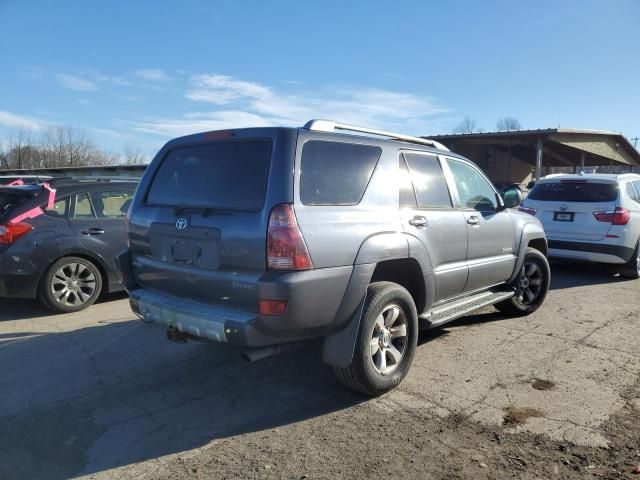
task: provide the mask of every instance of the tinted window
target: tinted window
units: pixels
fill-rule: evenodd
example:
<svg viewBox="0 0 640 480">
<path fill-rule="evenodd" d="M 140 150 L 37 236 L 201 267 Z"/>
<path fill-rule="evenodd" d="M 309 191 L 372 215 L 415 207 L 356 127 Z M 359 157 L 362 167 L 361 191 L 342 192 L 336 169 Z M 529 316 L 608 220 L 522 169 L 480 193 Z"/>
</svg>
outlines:
<svg viewBox="0 0 640 480">
<path fill-rule="evenodd" d="M 451 201 L 448 188 L 439 162 L 437 157 L 432 155 L 410 154 L 406 153 L 404 156 L 408 164 L 413 185 L 419 208 L 451 208 Z"/>
<path fill-rule="evenodd" d="M 176 148 L 167 154 L 155 175 L 147 195 L 147 203 L 162 206 L 175 206 L 179 205 L 216 207 L 233 210 L 259 211 L 264 203 L 268 170 L 271 153 L 271 142 L 267 140 L 218 142 L 188 147 Z"/>
<path fill-rule="evenodd" d="M 454 178 L 462 207 L 474 209 L 480 211 L 495 211 L 498 205 L 496 197 L 496 193 L 488 181 L 473 167 L 463 162 L 455 160 L 449 159 L 448 162 Z"/>
<path fill-rule="evenodd" d="M 90 195 L 95 212 L 98 218 L 120 218 L 125 217 L 129 206 L 132 200 L 133 195 L 133 191 L 109 191 L 107 192 L 92 192 Z"/>
<path fill-rule="evenodd" d="M 640 180 L 636 181 L 633 182 L 633 183 L 635 187 L 637 194 L 638 201 L 640 202 Z"/>
<path fill-rule="evenodd" d="M 86 193 L 77 194 L 75 211 L 74 218 L 79 219 L 95 218 L 89 197 Z"/>
<path fill-rule="evenodd" d="M 57 199 L 51 209 L 45 208 L 44 211 L 48 216 L 64 218 L 66 215 L 68 205 L 69 197 L 65 197 L 60 199 Z"/>
<path fill-rule="evenodd" d="M 550 183 L 537 183 L 527 197 L 533 200 L 569 202 L 612 202 L 616 200 L 618 196 L 618 185 L 611 183 L 601 183 L 582 181 L 562 181 Z"/>
<path fill-rule="evenodd" d="M 417 202 L 413 186 L 407 165 L 403 155 L 400 155 L 399 162 L 399 205 L 402 207 L 417 207 Z"/>
<path fill-rule="evenodd" d="M 355 205 L 360 201 L 379 158 L 381 154 L 381 148 L 372 146 L 321 141 L 308 141 L 303 147 L 301 163 L 300 195 L 303 205 Z"/>
</svg>

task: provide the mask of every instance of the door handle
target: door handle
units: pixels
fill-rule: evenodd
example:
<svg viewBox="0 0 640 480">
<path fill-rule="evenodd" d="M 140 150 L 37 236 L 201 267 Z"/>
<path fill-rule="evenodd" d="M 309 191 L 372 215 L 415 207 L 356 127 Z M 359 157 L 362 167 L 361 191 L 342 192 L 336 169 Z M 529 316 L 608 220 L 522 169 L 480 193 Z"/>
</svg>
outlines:
<svg viewBox="0 0 640 480">
<path fill-rule="evenodd" d="M 427 219 L 423 216 L 415 216 L 411 219 L 410 219 L 408 223 L 413 226 L 419 227 L 426 226 L 427 224 Z"/>
<path fill-rule="evenodd" d="M 92 227 L 87 230 L 83 231 L 82 230 L 82 234 L 87 235 L 98 235 L 103 234 L 105 233 L 104 229 L 96 227 Z"/>
<path fill-rule="evenodd" d="M 467 219 L 467 223 L 470 225 L 478 225 L 479 223 L 479 218 L 476 216 L 471 216 Z"/>
</svg>

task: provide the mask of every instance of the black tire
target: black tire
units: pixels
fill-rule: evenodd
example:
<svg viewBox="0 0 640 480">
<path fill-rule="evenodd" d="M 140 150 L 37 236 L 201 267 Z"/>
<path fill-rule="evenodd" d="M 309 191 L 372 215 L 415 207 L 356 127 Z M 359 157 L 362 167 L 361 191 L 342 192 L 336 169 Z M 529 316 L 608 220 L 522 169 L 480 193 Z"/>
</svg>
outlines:
<svg viewBox="0 0 640 480">
<path fill-rule="evenodd" d="M 48 268 L 41 282 L 39 290 L 39 299 L 46 307 L 57 312 L 66 313 L 81 311 L 94 303 L 101 293 L 103 281 L 100 271 L 95 264 L 84 258 L 70 256 L 60 258 Z"/>
<path fill-rule="evenodd" d="M 495 308 L 506 314 L 517 316 L 523 316 L 528 315 L 534 312 L 541 306 L 545 299 L 550 285 L 550 267 L 547 258 L 538 250 L 528 247 L 525 256 L 523 266 L 520 273 L 513 283 L 516 293 L 513 297 L 495 304 Z M 535 279 L 536 284 L 532 283 Z"/>
<path fill-rule="evenodd" d="M 640 278 L 640 241 L 639 241 L 632 257 L 622 268 L 620 271 L 620 276 L 624 278 L 632 279 L 636 279 Z"/>
<path fill-rule="evenodd" d="M 371 396 L 380 395 L 394 388 L 403 380 L 410 368 L 414 357 L 418 338 L 418 319 L 415 303 L 407 290 L 398 284 L 387 282 L 377 282 L 369 285 L 363 310 L 352 364 L 346 368 L 334 368 L 338 380 L 349 389 Z M 373 353 L 377 341 L 378 349 Z"/>
</svg>

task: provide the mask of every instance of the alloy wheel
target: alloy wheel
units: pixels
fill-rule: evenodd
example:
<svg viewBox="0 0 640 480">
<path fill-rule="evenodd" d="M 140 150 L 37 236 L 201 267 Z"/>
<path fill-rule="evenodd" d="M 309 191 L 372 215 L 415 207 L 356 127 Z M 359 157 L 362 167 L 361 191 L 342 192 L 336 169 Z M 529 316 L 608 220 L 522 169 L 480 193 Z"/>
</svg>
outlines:
<svg viewBox="0 0 640 480">
<path fill-rule="evenodd" d="M 370 350 L 371 360 L 375 369 L 379 374 L 388 375 L 394 372 L 401 363 L 408 349 L 408 323 L 406 315 L 402 309 L 396 305 L 387 305 L 376 319 L 370 342 Z"/>
<path fill-rule="evenodd" d="M 85 303 L 91 299 L 96 291 L 96 276 L 88 266 L 81 263 L 70 263 L 64 265 L 57 270 L 53 276 L 50 287 L 52 295 L 56 302 L 67 307 L 77 307 Z"/>
<path fill-rule="evenodd" d="M 540 296 L 542 292 L 543 278 L 543 273 L 539 266 L 534 262 L 525 262 L 520 272 L 520 274 L 516 282 L 516 291 L 515 295 L 516 301 L 522 305 L 527 306 L 533 304 Z"/>
</svg>

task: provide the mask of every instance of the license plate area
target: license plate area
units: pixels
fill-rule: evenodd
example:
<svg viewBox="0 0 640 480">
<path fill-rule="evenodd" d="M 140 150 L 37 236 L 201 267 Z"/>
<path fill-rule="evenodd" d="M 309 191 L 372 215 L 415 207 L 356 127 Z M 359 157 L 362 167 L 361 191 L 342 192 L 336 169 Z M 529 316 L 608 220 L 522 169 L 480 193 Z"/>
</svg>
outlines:
<svg viewBox="0 0 640 480">
<path fill-rule="evenodd" d="M 557 222 L 573 222 L 575 213 L 573 212 L 554 212 L 554 215 L 553 220 Z"/>
</svg>

